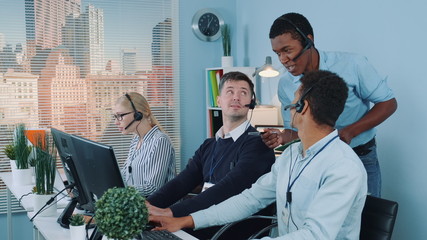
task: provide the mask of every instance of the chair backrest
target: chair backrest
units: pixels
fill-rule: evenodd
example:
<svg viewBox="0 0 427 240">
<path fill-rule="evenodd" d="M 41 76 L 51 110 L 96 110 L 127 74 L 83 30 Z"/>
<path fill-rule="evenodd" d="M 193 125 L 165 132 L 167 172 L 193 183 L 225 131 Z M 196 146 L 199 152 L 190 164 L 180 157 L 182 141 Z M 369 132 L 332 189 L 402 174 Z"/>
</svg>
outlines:
<svg viewBox="0 0 427 240">
<path fill-rule="evenodd" d="M 398 203 L 393 201 L 388 200 L 371 196 L 367 196 L 364 208 L 363 207 L 361 225 L 360 240 L 390 240 L 391 238 L 398 210 Z"/>
</svg>

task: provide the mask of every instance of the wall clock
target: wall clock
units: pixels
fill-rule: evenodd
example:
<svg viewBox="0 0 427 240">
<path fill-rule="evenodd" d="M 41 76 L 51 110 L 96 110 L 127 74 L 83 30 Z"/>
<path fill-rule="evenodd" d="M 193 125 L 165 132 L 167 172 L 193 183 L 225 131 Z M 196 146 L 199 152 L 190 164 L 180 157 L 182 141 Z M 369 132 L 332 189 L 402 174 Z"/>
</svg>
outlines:
<svg viewBox="0 0 427 240">
<path fill-rule="evenodd" d="M 195 13 L 192 20 L 192 29 L 194 33 L 200 40 L 207 41 L 214 41 L 218 39 L 221 35 L 221 28 L 224 24 L 224 21 L 220 14 L 214 9 L 206 8 L 207 9 L 202 9 Z"/>
</svg>

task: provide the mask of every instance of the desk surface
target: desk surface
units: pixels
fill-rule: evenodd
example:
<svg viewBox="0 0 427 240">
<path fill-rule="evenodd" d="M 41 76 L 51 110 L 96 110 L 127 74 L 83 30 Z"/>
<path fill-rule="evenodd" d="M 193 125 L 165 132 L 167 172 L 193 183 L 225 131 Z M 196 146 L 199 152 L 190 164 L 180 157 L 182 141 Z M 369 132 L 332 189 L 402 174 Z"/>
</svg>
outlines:
<svg viewBox="0 0 427 240">
<path fill-rule="evenodd" d="M 6 173 L 0 173 L 0 177 L 15 197 L 15 198 L 19 200 L 23 195 L 30 193 L 35 185 L 35 183 L 31 185 L 27 185 L 19 186 L 13 184 L 13 179 L 11 171 Z M 34 197 L 33 193 L 23 197 L 21 201 L 21 206 L 28 212 L 33 211 L 34 199 L 33 201 Z M 65 208 L 69 201 L 69 198 L 64 195 L 60 195 L 56 198 L 58 199 L 62 199 L 57 202 L 57 209 L 61 209 Z M 61 178 L 56 178 L 55 181 L 55 186 L 61 188 L 60 191 L 64 187 L 63 183 L 62 184 L 60 179 Z"/>
<path fill-rule="evenodd" d="M 38 216 L 34 219 L 33 223 L 41 234 L 45 237 L 46 240 L 58 240 L 56 239 L 66 240 L 70 239 L 69 229 L 62 228 L 57 222 L 57 219 L 62 212 L 64 207 L 68 204 L 68 200 L 64 199 L 58 202 L 57 215 L 52 217 L 44 217 Z M 23 195 L 31 191 L 34 185 L 21 186 L 17 186 L 13 184 L 12 174 L 10 172 L 6 173 L 0 173 L 0 177 L 14 196 L 18 199 Z M 33 208 L 33 198 L 31 194 L 22 198 L 21 204 L 27 212 L 28 217 L 30 218 L 34 215 Z M 183 231 L 179 231 L 174 233 L 176 235 L 181 238 L 185 240 L 196 240 L 198 239 Z M 90 234 L 92 230 L 90 230 Z"/>
<path fill-rule="evenodd" d="M 61 214 L 62 210 L 58 208 L 57 212 L 57 216 L 53 217 L 36 217 L 33 222 L 33 223 L 42 235 L 48 240 L 58 240 L 56 239 L 66 240 L 70 239 L 69 229 L 62 228 L 56 221 L 59 215 Z M 198 239 L 189 234 L 181 230 L 181 231 L 174 232 L 175 235 L 185 240 L 196 240 Z M 30 219 L 34 214 L 34 212 L 28 212 L 27 214 Z M 88 234 L 90 235 L 93 230 L 91 229 Z M 104 235 L 103 240 L 107 239 Z"/>
</svg>

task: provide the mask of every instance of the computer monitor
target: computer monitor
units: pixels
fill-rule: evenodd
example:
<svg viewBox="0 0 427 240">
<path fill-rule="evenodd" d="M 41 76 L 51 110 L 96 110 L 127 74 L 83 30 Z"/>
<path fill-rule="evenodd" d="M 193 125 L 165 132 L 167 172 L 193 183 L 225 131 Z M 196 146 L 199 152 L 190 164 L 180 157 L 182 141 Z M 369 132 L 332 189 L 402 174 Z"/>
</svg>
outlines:
<svg viewBox="0 0 427 240">
<path fill-rule="evenodd" d="M 110 188 L 115 187 L 124 187 L 118 164 L 115 157 L 114 152 L 112 147 L 96 142 L 52 128 L 51 132 L 61 160 L 64 167 L 64 171 L 70 184 L 74 185 L 72 192 L 74 196 L 69 204 L 58 219 L 58 223 L 67 229 L 69 225 L 69 218 L 72 214 L 77 203 L 78 202 L 82 208 L 90 212 L 94 212 L 94 202 L 98 199 Z"/>
</svg>

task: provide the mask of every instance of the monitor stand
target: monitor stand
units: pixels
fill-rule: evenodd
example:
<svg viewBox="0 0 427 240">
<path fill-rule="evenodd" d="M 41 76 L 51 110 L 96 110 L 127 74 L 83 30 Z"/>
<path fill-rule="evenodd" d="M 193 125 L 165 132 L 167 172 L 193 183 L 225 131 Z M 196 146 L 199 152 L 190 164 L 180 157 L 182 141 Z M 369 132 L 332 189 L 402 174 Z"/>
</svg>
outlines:
<svg viewBox="0 0 427 240">
<path fill-rule="evenodd" d="M 69 223 L 70 225 L 69 219 L 72 215 L 77 204 L 77 200 L 76 198 L 72 198 L 71 200 L 58 218 L 57 221 L 61 226 L 61 227 L 69 229 Z"/>
</svg>

